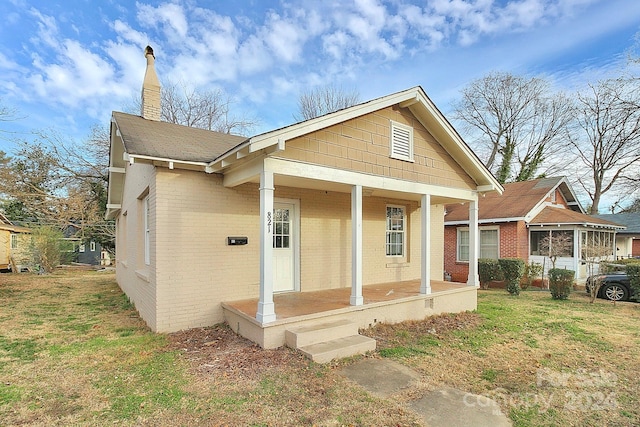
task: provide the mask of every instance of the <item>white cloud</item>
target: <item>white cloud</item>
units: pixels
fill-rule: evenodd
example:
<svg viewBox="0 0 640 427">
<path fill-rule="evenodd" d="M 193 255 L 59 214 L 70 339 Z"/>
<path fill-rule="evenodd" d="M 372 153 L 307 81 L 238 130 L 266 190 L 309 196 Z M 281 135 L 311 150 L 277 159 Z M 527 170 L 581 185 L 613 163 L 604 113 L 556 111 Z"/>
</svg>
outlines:
<svg viewBox="0 0 640 427">
<path fill-rule="evenodd" d="M 137 31 L 132 28 L 126 23 L 118 19 L 116 19 L 113 24 L 112 27 L 118 36 L 124 39 L 125 41 L 137 44 L 139 46 L 144 46 L 149 43 L 150 43 L 150 39 L 148 35 L 142 32 Z"/>
<path fill-rule="evenodd" d="M 137 18 L 139 23 L 145 27 L 156 28 L 161 27 L 169 40 L 184 39 L 187 34 L 189 26 L 183 9 L 180 5 L 173 3 L 164 3 L 156 7 L 140 3 L 136 3 L 137 7 Z"/>
</svg>

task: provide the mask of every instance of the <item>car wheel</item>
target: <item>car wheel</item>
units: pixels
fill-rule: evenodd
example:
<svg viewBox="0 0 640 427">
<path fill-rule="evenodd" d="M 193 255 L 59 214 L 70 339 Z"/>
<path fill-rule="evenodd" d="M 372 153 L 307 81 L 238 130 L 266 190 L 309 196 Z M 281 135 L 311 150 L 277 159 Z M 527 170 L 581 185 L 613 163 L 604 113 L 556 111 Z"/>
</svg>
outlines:
<svg viewBox="0 0 640 427">
<path fill-rule="evenodd" d="M 619 284 L 615 283 L 611 283 L 604 286 L 602 293 L 605 298 L 614 301 L 623 301 L 628 299 L 628 293 L 627 289 L 623 286 Z"/>
</svg>

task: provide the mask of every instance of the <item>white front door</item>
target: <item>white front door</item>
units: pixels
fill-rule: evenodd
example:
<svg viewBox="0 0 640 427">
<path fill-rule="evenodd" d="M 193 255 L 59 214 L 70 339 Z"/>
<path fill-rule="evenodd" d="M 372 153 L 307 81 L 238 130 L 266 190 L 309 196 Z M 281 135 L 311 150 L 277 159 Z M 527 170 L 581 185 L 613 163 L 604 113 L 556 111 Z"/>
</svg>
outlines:
<svg viewBox="0 0 640 427">
<path fill-rule="evenodd" d="M 296 205 L 291 203 L 274 202 L 273 262 L 273 282 L 274 292 L 283 292 L 295 290 L 295 271 L 296 243 L 295 238 L 297 218 Z"/>
</svg>

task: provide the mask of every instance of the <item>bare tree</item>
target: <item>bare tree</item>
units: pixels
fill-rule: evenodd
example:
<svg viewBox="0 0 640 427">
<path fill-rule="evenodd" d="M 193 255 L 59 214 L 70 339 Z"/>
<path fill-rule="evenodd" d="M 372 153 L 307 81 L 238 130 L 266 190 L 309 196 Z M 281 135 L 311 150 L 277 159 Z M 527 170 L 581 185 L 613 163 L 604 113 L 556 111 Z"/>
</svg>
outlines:
<svg viewBox="0 0 640 427">
<path fill-rule="evenodd" d="M 591 199 L 591 214 L 597 214 L 602 196 L 614 188 L 615 184 L 628 179 L 632 182 L 639 181 L 640 155 L 640 80 L 628 78 L 622 78 L 602 81 L 594 85 L 589 85 L 589 89 L 578 94 L 575 111 L 576 123 L 570 134 L 570 143 L 588 172 L 578 176 L 577 181 Z"/>
<path fill-rule="evenodd" d="M 587 240 L 582 243 L 582 260 L 587 264 L 587 274 L 590 278 L 596 274 L 596 266 L 601 266 L 603 262 L 606 262 L 613 254 L 613 237 L 607 234 L 605 238 L 601 233 L 590 232 L 587 236 Z M 600 288 L 602 284 L 602 279 L 595 279 L 589 288 L 590 298 L 590 302 L 593 303 L 597 297 Z"/>
<path fill-rule="evenodd" d="M 556 268 L 557 257 L 570 256 L 573 246 L 573 231 L 552 231 L 540 241 L 540 246 L 541 254 L 548 256 L 551 261 L 553 270 Z"/>
<path fill-rule="evenodd" d="M 321 86 L 303 92 L 299 95 L 298 102 L 298 113 L 294 115 L 294 120 L 299 121 L 308 120 L 329 113 L 353 106 L 360 102 L 360 95 L 355 89 L 347 90 L 332 84 Z"/>
<path fill-rule="evenodd" d="M 563 151 L 566 147 L 565 131 L 570 119 L 570 102 L 566 96 L 552 92 L 548 83 L 541 78 L 527 78 L 513 75 L 508 73 L 494 72 L 470 83 L 462 92 L 462 99 L 454 106 L 456 119 L 462 121 L 474 140 L 473 144 L 484 158 L 485 165 L 495 174 L 500 182 L 523 181 L 534 178 L 540 169 L 550 157 Z M 549 167 L 555 166 L 555 162 L 546 162 Z"/>
<path fill-rule="evenodd" d="M 257 124 L 257 120 L 247 117 L 233 115 L 230 111 L 233 101 L 225 92 L 220 89 L 205 91 L 197 90 L 184 84 L 170 83 L 163 87 L 161 93 L 162 103 L 161 119 L 167 122 L 205 129 L 224 133 L 249 134 Z"/>
<path fill-rule="evenodd" d="M 106 131 L 102 128 L 94 126 L 88 138 L 79 143 L 70 140 L 53 132 L 40 133 L 34 142 L 22 142 L 16 154 L 5 162 L 0 162 L 0 194 L 4 194 L 3 208 L 9 218 L 35 225 L 47 225 L 75 233 L 75 237 L 90 238 L 97 241 L 107 250 L 112 249 L 114 244 L 114 221 L 105 221 L 103 217 L 106 206 L 107 192 L 109 137 Z"/>
<path fill-rule="evenodd" d="M 0 99 L 0 122 L 7 122 L 14 121 L 25 117 L 19 117 L 17 109 L 4 105 Z M 8 131 L 2 127 L 0 127 L 0 137 L 5 138 L 7 134 L 13 133 Z"/>
</svg>

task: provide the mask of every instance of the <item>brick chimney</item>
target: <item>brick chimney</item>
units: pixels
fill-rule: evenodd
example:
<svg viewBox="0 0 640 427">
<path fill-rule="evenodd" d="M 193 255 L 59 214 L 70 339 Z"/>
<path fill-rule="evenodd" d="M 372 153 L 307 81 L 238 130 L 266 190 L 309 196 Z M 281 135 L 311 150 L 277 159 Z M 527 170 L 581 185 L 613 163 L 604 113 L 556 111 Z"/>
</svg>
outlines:
<svg viewBox="0 0 640 427">
<path fill-rule="evenodd" d="M 147 65 L 143 82 L 141 100 L 141 116 L 146 119 L 160 121 L 161 117 L 161 88 L 155 69 L 155 58 L 153 50 L 149 45 L 145 49 L 145 56 L 147 61 Z"/>
</svg>

